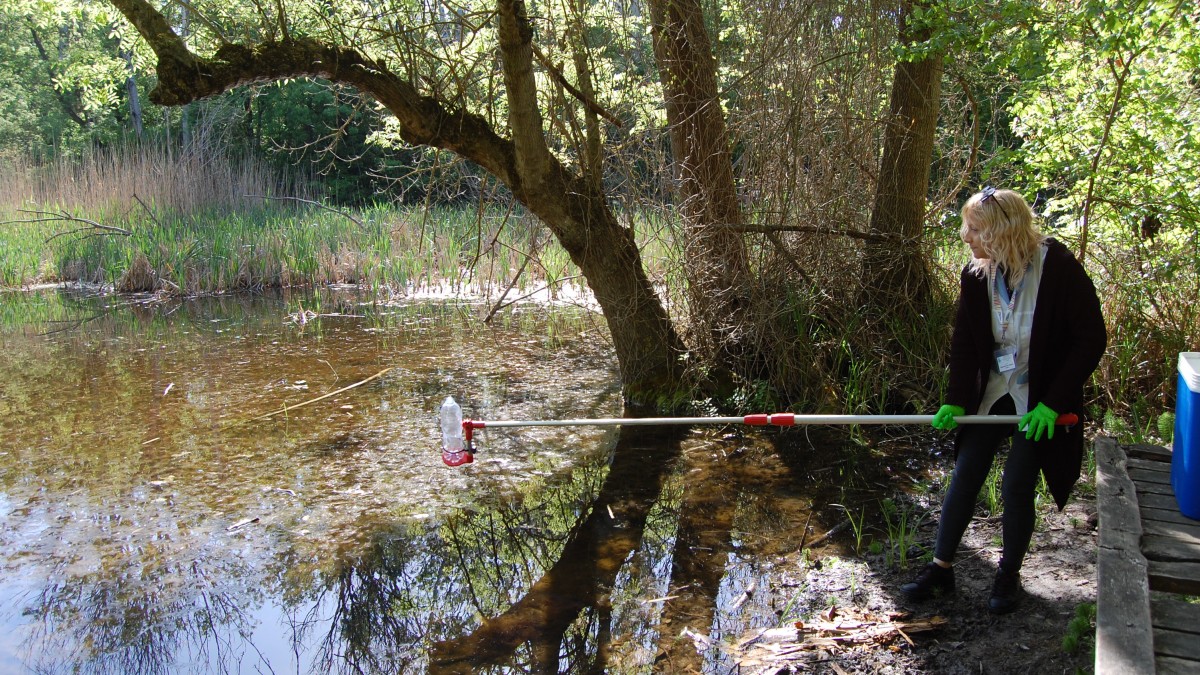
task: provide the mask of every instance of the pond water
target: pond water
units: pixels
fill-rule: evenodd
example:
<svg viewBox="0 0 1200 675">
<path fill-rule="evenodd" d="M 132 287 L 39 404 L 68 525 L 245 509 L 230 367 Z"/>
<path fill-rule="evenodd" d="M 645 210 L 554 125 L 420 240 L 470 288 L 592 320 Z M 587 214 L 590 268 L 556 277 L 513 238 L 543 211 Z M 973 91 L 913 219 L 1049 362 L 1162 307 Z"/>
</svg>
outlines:
<svg viewBox="0 0 1200 675">
<path fill-rule="evenodd" d="M 753 589 L 766 586 L 771 557 L 799 547 L 812 502 L 764 437 L 727 429 L 518 428 L 480 431 L 476 463 L 452 469 L 441 462 L 437 407 L 450 394 L 476 419 L 546 419 L 621 416 L 619 381 L 602 319 L 578 309 L 514 305 L 483 324 L 486 305 L 444 301 L 374 303 L 348 292 L 154 302 L 51 291 L 0 295 L 0 673 L 648 672 L 664 659 L 709 673 L 726 668 L 717 644 L 751 627 L 777 625 L 782 610 Z M 370 382 L 280 415 L 259 418 L 385 372 Z"/>
</svg>

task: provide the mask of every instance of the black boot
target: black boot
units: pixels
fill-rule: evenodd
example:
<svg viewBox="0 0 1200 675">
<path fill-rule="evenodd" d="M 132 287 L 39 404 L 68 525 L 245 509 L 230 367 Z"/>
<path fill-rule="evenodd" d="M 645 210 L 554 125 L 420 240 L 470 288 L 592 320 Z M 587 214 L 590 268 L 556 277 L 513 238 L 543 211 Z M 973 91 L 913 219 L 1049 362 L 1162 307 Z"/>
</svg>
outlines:
<svg viewBox="0 0 1200 675">
<path fill-rule="evenodd" d="M 953 569 L 940 566 L 935 562 L 930 562 L 920 571 L 914 580 L 901 586 L 899 590 L 909 599 L 915 601 L 921 601 L 937 594 L 948 594 L 953 593 L 955 584 Z"/>
<path fill-rule="evenodd" d="M 1006 614 L 1014 611 L 1020 602 L 1021 586 L 1019 572 L 1010 572 L 1000 568 L 996 575 L 991 595 L 988 602 L 988 610 L 994 614 Z"/>
</svg>

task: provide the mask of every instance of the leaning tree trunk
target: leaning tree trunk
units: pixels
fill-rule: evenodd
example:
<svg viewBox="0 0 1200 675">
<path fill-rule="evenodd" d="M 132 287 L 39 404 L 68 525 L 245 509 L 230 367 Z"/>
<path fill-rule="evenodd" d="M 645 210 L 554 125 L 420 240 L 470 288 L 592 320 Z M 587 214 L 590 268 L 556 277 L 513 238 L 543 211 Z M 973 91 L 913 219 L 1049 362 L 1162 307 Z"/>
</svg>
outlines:
<svg viewBox="0 0 1200 675">
<path fill-rule="evenodd" d="M 484 118 L 422 93 L 412 83 L 420 80 L 392 74 L 387 63 L 369 59 L 356 49 L 303 36 L 247 44 L 226 43 L 210 58 L 201 58 L 189 50 L 160 12 L 145 0 L 111 0 L 156 52 L 159 82 L 149 97 L 157 104 L 178 106 L 249 83 L 298 77 L 319 77 L 354 87 L 373 97 L 398 119 L 405 142 L 448 150 L 479 165 L 509 187 L 515 197 L 547 225 L 586 277 L 609 326 L 620 366 L 625 400 L 638 406 L 675 393 L 682 381 L 682 344 L 646 275 L 631 230 L 621 226 L 595 182 L 571 172 L 548 150 L 543 132 L 532 65 L 532 32 L 523 1 L 497 0 L 501 64 L 509 101 L 512 139 L 502 138 Z"/>
<path fill-rule="evenodd" d="M 920 245 L 926 209 L 930 170 L 940 103 L 940 90 L 943 62 L 941 54 L 930 54 L 915 60 L 897 62 L 891 94 L 890 112 L 884 130 L 884 144 L 870 225 L 873 231 L 886 235 L 891 240 L 869 241 L 866 252 L 864 275 L 864 301 L 886 318 L 905 319 L 921 315 L 929 305 L 931 292 L 928 268 Z M 914 30 L 909 23 L 915 2 L 904 0 L 900 13 L 899 41 L 909 46 L 930 38 L 928 29 Z"/>
</svg>

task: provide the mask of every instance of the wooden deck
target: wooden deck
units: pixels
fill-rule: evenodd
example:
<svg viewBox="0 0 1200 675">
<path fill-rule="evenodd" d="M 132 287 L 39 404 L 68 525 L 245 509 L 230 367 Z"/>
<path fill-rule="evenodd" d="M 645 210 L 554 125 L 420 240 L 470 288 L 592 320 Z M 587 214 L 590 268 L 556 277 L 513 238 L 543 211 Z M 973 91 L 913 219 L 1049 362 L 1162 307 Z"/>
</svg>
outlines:
<svg viewBox="0 0 1200 675">
<path fill-rule="evenodd" d="M 1096 440 L 1097 478 L 1097 502 L 1099 525 L 1097 620 L 1095 673 L 1100 674 L 1200 673 L 1200 603 L 1200 583 L 1200 521 L 1189 519 L 1179 512 L 1170 481 L 1170 452 L 1158 446 L 1137 445 L 1121 446 L 1109 437 Z"/>
</svg>

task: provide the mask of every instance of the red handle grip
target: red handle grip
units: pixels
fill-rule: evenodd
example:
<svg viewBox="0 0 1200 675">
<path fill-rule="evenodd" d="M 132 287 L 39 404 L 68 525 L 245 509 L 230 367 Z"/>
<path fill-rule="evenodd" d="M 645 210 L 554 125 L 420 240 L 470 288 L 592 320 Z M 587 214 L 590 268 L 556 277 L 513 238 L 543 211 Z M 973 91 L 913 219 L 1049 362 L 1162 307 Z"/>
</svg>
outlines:
<svg viewBox="0 0 1200 675">
<path fill-rule="evenodd" d="M 1079 423 L 1078 415 L 1071 413 L 1067 413 L 1058 416 L 1056 420 L 1056 425 L 1063 426 L 1073 426 Z"/>
<path fill-rule="evenodd" d="M 760 426 L 764 425 L 787 426 L 793 426 L 795 423 L 795 413 L 776 413 L 772 414 L 754 414 L 743 416 L 743 424 L 750 425 Z"/>
</svg>

